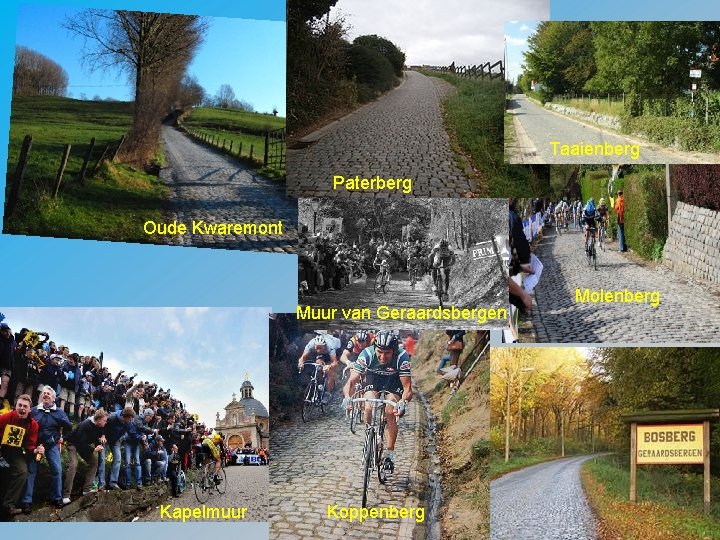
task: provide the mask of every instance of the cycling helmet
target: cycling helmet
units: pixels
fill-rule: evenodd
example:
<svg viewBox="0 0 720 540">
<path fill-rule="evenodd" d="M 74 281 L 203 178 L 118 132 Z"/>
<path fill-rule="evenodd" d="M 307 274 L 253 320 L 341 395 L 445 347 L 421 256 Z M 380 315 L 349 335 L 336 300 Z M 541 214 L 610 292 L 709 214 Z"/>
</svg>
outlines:
<svg viewBox="0 0 720 540">
<path fill-rule="evenodd" d="M 602 197 L 599 202 L 599 205 L 604 205 L 606 202 L 604 198 L 605 197 Z"/>
<path fill-rule="evenodd" d="M 363 342 L 367 341 L 368 337 L 369 337 L 367 332 L 363 331 L 360 331 L 355 334 L 356 339 L 361 342 Z"/>
<path fill-rule="evenodd" d="M 325 337 L 321 335 L 318 335 L 313 341 L 313 346 L 326 346 L 327 344 Z"/>
<path fill-rule="evenodd" d="M 375 344 L 377 348 L 384 349 L 397 349 L 398 343 L 397 336 L 390 331 L 381 331 L 376 335 L 375 340 Z"/>
</svg>

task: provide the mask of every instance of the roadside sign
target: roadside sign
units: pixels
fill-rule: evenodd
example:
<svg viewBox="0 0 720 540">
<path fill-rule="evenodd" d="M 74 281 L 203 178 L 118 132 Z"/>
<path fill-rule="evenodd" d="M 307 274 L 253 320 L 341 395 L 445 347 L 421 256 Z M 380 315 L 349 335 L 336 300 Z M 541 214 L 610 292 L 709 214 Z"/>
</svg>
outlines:
<svg viewBox="0 0 720 540">
<path fill-rule="evenodd" d="M 480 242 L 476 244 L 472 247 L 471 254 L 473 260 L 479 260 L 495 256 L 496 254 L 495 246 L 493 241 L 486 241 L 484 242 Z"/>
<path fill-rule="evenodd" d="M 701 78 L 701 76 L 702 70 L 698 69 L 691 69 L 690 72 L 690 78 Z"/>
<path fill-rule="evenodd" d="M 703 424 L 684 424 L 680 425 L 637 425 L 637 464 L 702 464 L 704 460 L 703 440 L 704 440 Z"/>
</svg>

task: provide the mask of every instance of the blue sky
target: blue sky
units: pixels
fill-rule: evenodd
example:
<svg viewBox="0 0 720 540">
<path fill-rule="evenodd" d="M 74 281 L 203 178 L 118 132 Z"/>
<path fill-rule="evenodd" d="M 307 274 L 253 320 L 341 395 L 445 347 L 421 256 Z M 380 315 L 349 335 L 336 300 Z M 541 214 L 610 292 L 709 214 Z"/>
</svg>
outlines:
<svg viewBox="0 0 720 540">
<path fill-rule="evenodd" d="M 209 94 L 214 95 L 222 84 L 231 84 L 237 98 L 251 103 L 258 112 L 270 112 L 277 106 L 280 115 L 285 116 L 285 79 L 286 53 L 285 22 L 217 17 L 207 17 L 209 27 L 204 41 L 188 70 L 189 74 L 194 75 Z M 81 56 L 83 39 L 70 33 L 61 25 L 66 17 L 71 17 L 80 9 L 43 5 L 21 5 L 18 9 L 16 43 L 40 52 L 61 65 L 69 73 L 69 91 L 75 99 L 84 93 L 89 99 L 96 95 L 123 100 L 133 100 L 132 86 L 128 84 L 126 76 L 118 71 L 108 72 L 90 72 L 82 67 Z"/>
<path fill-rule="evenodd" d="M 223 408 L 231 401 L 232 393 L 239 394 L 246 370 L 254 387 L 254 397 L 269 407 L 268 356 L 268 313 L 266 309 L 252 308 L 0 308 L 14 333 L 24 327 L 46 332 L 57 345 L 65 345 L 78 354 L 99 356 L 100 352 L 104 352 L 104 364 L 114 376 L 121 369 L 130 374 L 137 372 L 139 379 L 155 382 L 185 403 L 188 409 L 199 414 L 201 420 L 214 426 L 216 411 L 224 415 Z"/>
<path fill-rule="evenodd" d="M 527 38 L 534 33 L 540 21 L 510 21 L 505 23 L 505 35 L 507 62 L 507 69 L 506 78 L 515 82 L 522 73 L 522 66 L 524 62 L 523 52 L 528 49 Z"/>
</svg>

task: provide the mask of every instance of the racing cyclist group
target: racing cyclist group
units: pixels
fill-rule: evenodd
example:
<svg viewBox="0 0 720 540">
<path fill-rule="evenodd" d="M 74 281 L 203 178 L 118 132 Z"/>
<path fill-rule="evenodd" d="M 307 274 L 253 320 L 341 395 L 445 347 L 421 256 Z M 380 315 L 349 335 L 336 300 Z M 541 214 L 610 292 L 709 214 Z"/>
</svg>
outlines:
<svg viewBox="0 0 720 540">
<path fill-rule="evenodd" d="M 382 330 L 376 333 L 364 331 L 358 331 L 346 342 L 338 362 L 336 351 L 339 340 L 328 334 L 318 335 L 307 344 L 302 355 L 298 360 L 298 366 L 301 372 L 306 362 L 311 361 L 321 364 L 327 387 L 324 402 L 329 402 L 334 385 L 334 374 L 340 362 L 351 370 L 351 374 L 343 388 L 343 408 L 349 411 L 353 408 L 351 397 L 357 384 L 364 388 L 364 398 L 379 398 L 379 392 L 387 392 L 385 399 L 398 403 L 397 408 L 387 405 L 386 414 L 387 449 L 382 468 L 391 473 L 394 469 L 394 450 L 398 432 L 397 419 L 405 415 L 407 403 L 414 397 L 411 385 L 411 360 L 410 351 L 400 341 L 396 333 Z M 372 415 L 372 405 L 366 402 L 365 411 L 365 422 L 370 424 Z"/>
</svg>

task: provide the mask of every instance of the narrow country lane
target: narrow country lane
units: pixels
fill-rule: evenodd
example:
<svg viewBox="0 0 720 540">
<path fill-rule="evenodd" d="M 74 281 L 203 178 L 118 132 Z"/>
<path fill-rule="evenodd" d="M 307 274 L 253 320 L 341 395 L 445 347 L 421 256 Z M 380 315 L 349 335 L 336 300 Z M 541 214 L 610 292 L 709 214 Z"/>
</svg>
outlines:
<svg viewBox="0 0 720 540">
<path fill-rule="evenodd" d="M 490 493 L 491 535 L 493 540 L 512 540 L 523 538 L 538 540 L 593 540 L 597 538 L 595 520 L 582 488 L 580 476 L 580 469 L 583 463 L 596 456 L 590 455 L 557 460 L 537 465 L 507 474 L 491 482 Z"/>
<path fill-rule="evenodd" d="M 541 107 L 522 94 L 513 96 L 508 113 L 512 114 L 516 133 L 516 142 L 513 155 L 508 157 L 510 163 L 540 163 L 549 164 L 572 163 L 582 164 L 599 163 L 665 164 L 670 163 L 720 163 L 720 155 L 714 154 L 686 152 L 662 147 L 656 144 L 642 141 L 569 118 Z M 608 143 L 612 145 L 640 144 L 640 154 L 638 159 L 634 160 L 629 156 L 567 156 L 553 155 L 552 140 L 567 145 Z"/>
<path fill-rule="evenodd" d="M 274 540 L 305 540 L 355 538 L 376 538 L 406 540 L 416 539 L 422 525 L 411 519 L 369 519 L 361 523 L 338 519 L 328 513 L 328 506 L 360 508 L 362 496 L 364 427 L 353 436 L 341 407 L 340 397 L 334 397 L 324 415 L 318 411 L 304 424 L 298 412 L 289 424 L 275 426 L 272 431 L 273 454 L 270 465 L 270 537 Z M 368 507 L 385 508 L 391 506 L 409 508 L 425 507 L 426 486 L 426 473 L 422 469 L 421 456 L 425 439 L 421 422 L 419 399 L 413 399 L 408 405 L 407 413 L 399 422 L 399 431 L 395 451 L 395 469 L 384 486 L 379 483 L 376 474 L 371 477 L 368 498 Z"/>
<path fill-rule="evenodd" d="M 236 160 L 196 141 L 175 127 L 163 125 L 163 137 L 166 165 L 161 172 L 161 178 L 171 189 L 167 219 L 170 223 L 175 220 L 188 226 L 188 234 L 167 238 L 167 243 L 175 245 L 289 253 L 295 253 L 297 242 L 297 202 L 285 196 L 283 186 L 272 182 L 251 170 Z M 203 220 L 206 224 L 237 223 L 271 224 L 282 220 L 283 235 L 239 234 L 192 234 L 192 220 Z"/>
<path fill-rule="evenodd" d="M 472 190 L 471 183 L 455 165 L 450 149 L 449 138 L 444 128 L 440 105 L 445 96 L 455 91 L 452 85 L 443 80 L 407 70 L 405 81 L 397 88 L 370 104 L 304 138 L 311 145 L 288 151 L 288 193 L 297 197 L 361 195 L 358 191 L 333 190 L 333 176 L 372 178 L 378 175 L 383 178 L 413 178 L 412 194 L 404 194 L 400 191 L 379 193 L 378 196 L 423 196 L 440 197 L 459 196 Z"/>
<path fill-rule="evenodd" d="M 538 341 L 553 343 L 693 343 L 712 342 L 720 331 L 720 298 L 716 291 L 692 282 L 660 265 L 639 265 L 625 254 L 617 252 L 617 242 L 608 243 L 605 251 L 598 249 L 598 271 L 589 267 L 584 252 L 584 235 L 571 225 L 568 231 L 557 234 L 554 227 L 547 226 L 535 252 L 545 267 L 535 292 L 535 303 L 532 319 Z M 647 303 L 576 303 L 576 288 L 582 291 L 586 288 L 591 290 L 659 292 L 661 304 L 656 308 Z"/>
</svg>

